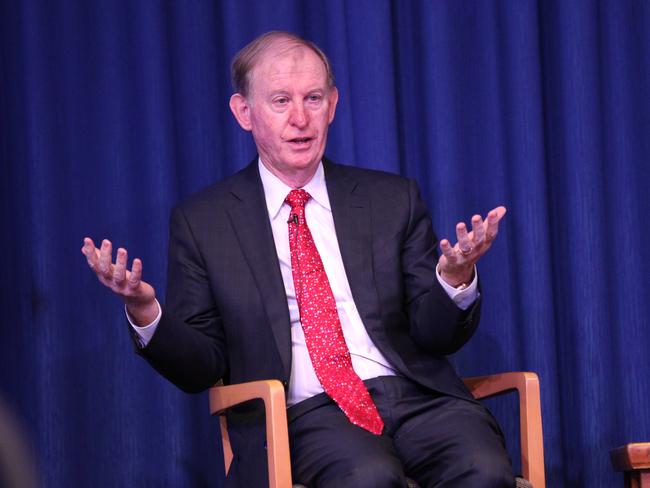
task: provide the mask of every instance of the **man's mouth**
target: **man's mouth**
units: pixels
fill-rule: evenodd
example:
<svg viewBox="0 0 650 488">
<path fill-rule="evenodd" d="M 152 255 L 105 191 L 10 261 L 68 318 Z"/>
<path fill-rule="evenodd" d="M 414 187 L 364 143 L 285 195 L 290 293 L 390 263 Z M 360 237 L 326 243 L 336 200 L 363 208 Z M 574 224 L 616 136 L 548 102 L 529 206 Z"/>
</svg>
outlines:
<svg viewBox="0 0 650 488">
<path fill-rule="evenodd" d="M 293 144 L 298 145 L 306 144 L 310 142 L 315 138 L 312 137 L 300 137 L 296 138 L 288 139 L 288 142 Z"/>
</svg>

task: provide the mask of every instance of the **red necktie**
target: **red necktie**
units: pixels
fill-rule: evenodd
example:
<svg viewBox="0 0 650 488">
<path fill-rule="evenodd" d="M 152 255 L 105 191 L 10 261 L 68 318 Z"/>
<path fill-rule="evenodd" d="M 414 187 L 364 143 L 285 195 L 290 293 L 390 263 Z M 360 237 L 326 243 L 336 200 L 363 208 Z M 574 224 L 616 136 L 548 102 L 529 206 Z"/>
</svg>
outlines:
<svg viewBox="0 0 650 488">
<path fill-rule="evenodd" d="M 291 215 L 289 221 L 289 238 L 291 257 L 292 272 L 301 322 L 308 350 L 316 375 L 327 394 L 336 402 L 352 423 L 377 435 L 381 434 L 384 424 L 370 395 L 362 381 L 353 369 L 349 350 L 345 341 L 337 311 L 336 303 L 323 264 L 305 219 L 305 204 L 312 197 L 304 190 L 291 190 L 285 201 L 291 205 Z"/>
</svg>

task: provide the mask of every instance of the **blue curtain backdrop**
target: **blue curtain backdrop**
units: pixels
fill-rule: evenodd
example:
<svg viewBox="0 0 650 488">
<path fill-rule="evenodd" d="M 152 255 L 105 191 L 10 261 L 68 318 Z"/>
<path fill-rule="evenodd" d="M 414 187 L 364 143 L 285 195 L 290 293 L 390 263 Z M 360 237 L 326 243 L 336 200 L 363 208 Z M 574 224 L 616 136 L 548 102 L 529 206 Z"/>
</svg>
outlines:
<svg viewBox="0 0 650 488">
<path fill-rule="evenodd" d="M 222 467 L 217 424 L 208 416 L 206 395 L 186 396 L 161 378 L 133 353 L 120 303 L 96 282 L 79 251 L 83 236 L 108 237 L 144 260 L 146 279 L 164 291 L 169 209 L 190 193 L 243 167 L 255 153 L 248 135 L 237 127 L 226 106 L 230 92 L 228 66 L 232 55 L 255 36 L 270 29 L 287 29 L 315 40 L 332 58 L 341 98 L 326 154 L 340 162 L 396 172 L 418 179 L 440 236 L 452 236 L 455 222 L 503 203 L 510 208 L 497 243 L 480 264 L 485 302 L 483 321 L 475 338 L 453 359 L 463 376 L 523 369 L 541 374 L 548 486 L 614 486 L 621 481 L 611 468 L 607 450 L 625 442 L 650 440 L 650 258 L 648 254 L 650 202 L 650 1 L 381 1 L 377 0 L 263 1 L 64 1 L 5 1 L 0 8 L 1 308 L 0 393 L 19 415 L 35 448 L 44 486 L 221 486 Z M 514 400 L 490 403 L 506 430 L 513 454 L 517 450 Z"/>
</svg>

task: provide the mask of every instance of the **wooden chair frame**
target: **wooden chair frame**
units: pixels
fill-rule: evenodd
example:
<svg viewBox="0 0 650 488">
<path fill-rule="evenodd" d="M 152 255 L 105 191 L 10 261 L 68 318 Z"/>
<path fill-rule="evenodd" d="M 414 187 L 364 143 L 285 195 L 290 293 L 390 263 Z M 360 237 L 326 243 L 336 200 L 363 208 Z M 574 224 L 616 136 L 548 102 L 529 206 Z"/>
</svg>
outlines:
<svg viewBox="0 0 650 488">
<path fill-rule="evenodd" d="M 228 408 L 252 399 L 262 399 L 265 406 L 269 488 L 290 488 L 292 485 L 285 396 L 283 385 L 277 380 L 266 380 L 225 386 L 215 386 L 209 390 L 210 413 L 220 415 L 225 468 L 227 473 L 232 461 L 233 455 L 228 435 L 225 415 L 223 415 Z M 522 475 L 536 488 L 545 488 L 544 455 L 539 381 L 536 373 L 526 372 L 511 372 L 494 375 L 466 378 L 465 383 L 476 399 L 486 398 L 514 391 L 518 392 L 519 398 L 521 461 Z"/>
<path fill-rule="evenodd" d="M 610 451 L 610 457 L 613 465 L 616 471 L 622 471 L 624 474 L 624 484 L 625 488 L 650 488 L 650 442 L 641 442 L 639 443 L 630 443 L 619 447 Z"/>
</svg>

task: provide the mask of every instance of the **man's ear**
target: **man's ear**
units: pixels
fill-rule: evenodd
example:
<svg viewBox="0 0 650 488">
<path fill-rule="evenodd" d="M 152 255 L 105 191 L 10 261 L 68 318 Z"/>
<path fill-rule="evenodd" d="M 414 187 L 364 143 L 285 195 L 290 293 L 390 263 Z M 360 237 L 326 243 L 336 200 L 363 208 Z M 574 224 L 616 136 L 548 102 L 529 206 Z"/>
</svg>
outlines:
<svg viewBox="0 0 650 488">
<path fill-rule="evenodd" d="M 231 110 L 238 123 L 245 131 L 252 131 L 250 112 L 250 106 L 248 100 L 244 96 L 239 93 L 236 93 L 231 96 L 229 104 Z"/>
<path fill-rule="evenodd" d="M 329 100 L 328 115 L 328 121 L 331 125 L 335 115 L 338 98 L 338 91 L 335 86 L 330 89 L 328 96 Z"/>
</svg>

